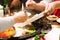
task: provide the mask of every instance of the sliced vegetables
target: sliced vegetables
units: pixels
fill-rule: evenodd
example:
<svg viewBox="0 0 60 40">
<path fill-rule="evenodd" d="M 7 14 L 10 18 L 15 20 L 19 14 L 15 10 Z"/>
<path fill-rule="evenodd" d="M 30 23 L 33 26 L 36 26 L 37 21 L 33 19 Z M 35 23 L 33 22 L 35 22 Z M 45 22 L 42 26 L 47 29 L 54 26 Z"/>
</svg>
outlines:
<svg viewBox="0 0 60 40">
<path fill-rule="evenodd" d="M 31 34 L 37 31 L 35 30 L 29 30 L 30 35 Z"/>
</svg>

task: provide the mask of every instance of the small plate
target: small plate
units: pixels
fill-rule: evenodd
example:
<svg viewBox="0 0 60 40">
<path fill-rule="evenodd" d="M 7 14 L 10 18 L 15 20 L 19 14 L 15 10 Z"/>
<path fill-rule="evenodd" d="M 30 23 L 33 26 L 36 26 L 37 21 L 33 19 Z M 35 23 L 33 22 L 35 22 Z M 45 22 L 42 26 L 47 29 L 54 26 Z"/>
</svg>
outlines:
<svg viewBox="0 0 60 40">
<path fill-rule="evenodd" d="M 58 19 L 58 17 L 54 15 L 50 15 L 46 18 L 49 20 L 54 21 Z"/>
<path fill-rule="evenodd" d="M 60 22 L 60 18 L 56 20 L 59 24 Z"/>
</svg>

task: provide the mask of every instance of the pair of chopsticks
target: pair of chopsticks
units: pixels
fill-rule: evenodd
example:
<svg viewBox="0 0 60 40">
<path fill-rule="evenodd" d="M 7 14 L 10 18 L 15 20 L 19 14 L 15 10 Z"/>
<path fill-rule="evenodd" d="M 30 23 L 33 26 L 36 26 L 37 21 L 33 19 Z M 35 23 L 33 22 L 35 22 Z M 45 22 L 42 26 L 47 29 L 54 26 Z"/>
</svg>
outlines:
<svg viewBox="0 0 60 40">
<path fill-rule="evenodd" d="M 19 27 L 23 27 L 29 24 L 30 23 L 31 23 L 43 17 L 45 16 L 43 15 L 47 12 L 43 11 L 45 12 L 41 12 L 40 14 L 37 14 L 32 17 L 28 19 L 22 24 L 20 25 L 23 25 Z"/>
</svg>

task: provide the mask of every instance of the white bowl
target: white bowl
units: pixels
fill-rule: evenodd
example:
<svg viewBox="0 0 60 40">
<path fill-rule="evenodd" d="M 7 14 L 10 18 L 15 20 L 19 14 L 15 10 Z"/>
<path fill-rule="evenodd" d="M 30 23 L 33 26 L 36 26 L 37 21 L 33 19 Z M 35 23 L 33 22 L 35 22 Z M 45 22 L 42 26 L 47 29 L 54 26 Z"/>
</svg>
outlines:
<svg viewBox="0 0 60 40">
<path fill-rule="evenodd" d="M 50 15 L 46 18 L 49 20 L 54 21 L 58 19 L 58 17 L 54 15 Z"/>
</svg>

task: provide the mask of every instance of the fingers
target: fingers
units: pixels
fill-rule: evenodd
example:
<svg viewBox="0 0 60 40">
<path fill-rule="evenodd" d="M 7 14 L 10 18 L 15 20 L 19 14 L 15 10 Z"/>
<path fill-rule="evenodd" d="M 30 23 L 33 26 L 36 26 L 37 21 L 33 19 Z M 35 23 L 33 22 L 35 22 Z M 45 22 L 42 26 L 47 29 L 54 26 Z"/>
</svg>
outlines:
<svg viewBox="0 0 60 40">
<path fill-rule="evenodd" d="M 48 16 L 49 15 L 49 11 L 50 11 L 49 5 L 46 5 L 44 13 L 44 17 Z"/>
<path fill-rule="evenodd" d="M 49 5 L 48 4 L 45 8 L 45 12 L 49 13 L 50 9 Z"/>
<path fill-rule="evenodd" d="M 31 2 L 32 1 L 34 0 L 27 0 Z"/>
<path fill-rule="evenodd" d="M 27 17 L 27 13 L 23 12 L 18 12 L 20 13 L 16 13 L 13 17 L 14 17 L 14 23 L 18 23 L 26 21 L 28 16 Z"/>
<path fill-rule="evenodd" d="M 32 0 L 26 2 L 26 7 L 29 9 L 34 9 L 36 6 L 35 0 L 34 2 L 33 0 L 31 1 Z"/>
<path fill-rule="evenodd" d="M 46 6 L 45 9 L 46 15 L 50 15 L 51 14 L 53 10 L 50 4 Z"/>
<path fill-rule="evenodd" d="M 45 7 L 45 11 L 47 11 L 47 14 L 50 15 L 54 12 L 54 8 L 55 9 L 53 4 L 52 3 L 48 3 L 50 4 Z"/>
<path fill-rule="evenodd" d="M 30 4 L 31 4 L 35 1 L 31 0 L 28 0 L 26 3 L 26 7 Z"/>
</svg>

